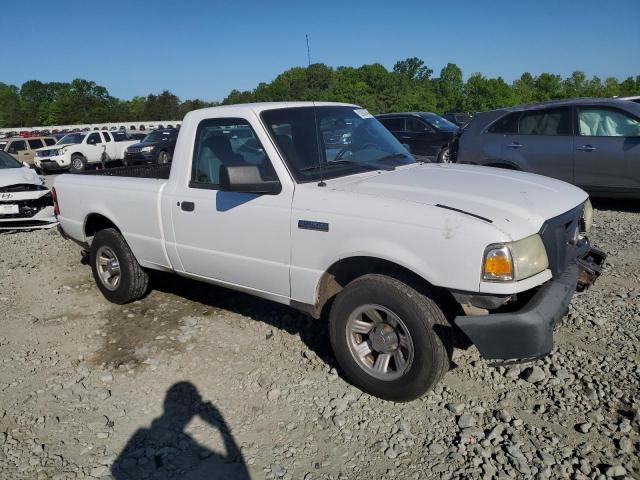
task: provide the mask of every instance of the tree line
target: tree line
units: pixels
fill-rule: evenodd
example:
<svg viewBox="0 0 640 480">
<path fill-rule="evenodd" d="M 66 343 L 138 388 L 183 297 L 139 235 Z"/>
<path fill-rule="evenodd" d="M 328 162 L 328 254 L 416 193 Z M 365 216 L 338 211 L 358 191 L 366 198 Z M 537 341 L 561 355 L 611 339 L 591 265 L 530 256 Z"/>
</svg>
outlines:
<svg viewBox="0 0 640 480">
<path fill-rule="evenodd" d="M 579 70 L 565 78 L 548 72 L 536 75 L 526 72 L 509 84 L 502 77 L 490 78 L 476 72 L 464 80 L 462 70 L 451 62 L 441 69 L 438 77 L 421 59 L 413 57 L 397 62 L 391 70 L 378 63 L 363 65 L 359 67 L 332 67 L 319 63 L 304 67 L 294 67 L 280 74 L 271 82 L 258 84 L 254 90 L 233 90 L 220 102 L 209 102 L 196 99 L 182 101 L 167 89 L 158 95 L 138 96 L 130 100 L 122 100 L 111 96 L 106 88 L 88 80 L 76 79 L 69 83 L 28 81 L 20 87 L 0 83 L 0 127 L 26 126 L 170 119 L 181 119 L 188 111 L 209 106 L 251 102 L 308 100 L 349 102 L 361 105 L 373 113 L 400 111 L 432 111 L 440 114 L 449 111 L 480 111 L 525 103 L 544 101 L 558 98 L 627 96 L 640 94 L 640 75 L 622 80 L 612 77 L 602 79 L 596 76 L 589 78 Z"/>
</svg>

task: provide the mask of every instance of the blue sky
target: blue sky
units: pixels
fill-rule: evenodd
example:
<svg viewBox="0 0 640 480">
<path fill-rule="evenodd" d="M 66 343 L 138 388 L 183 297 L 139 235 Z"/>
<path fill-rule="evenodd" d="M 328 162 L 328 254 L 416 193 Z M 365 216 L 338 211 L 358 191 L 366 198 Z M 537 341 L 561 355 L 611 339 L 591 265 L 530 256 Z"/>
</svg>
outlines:
<svg viewBox="0 0 640 480">
<path fill-rule="evenodd" d="M 306 65 L 305 33 L 310 35 L 312 61 L 337 66 L 379 62 L 391 69 L 395 61 L 416 55 L 437 72 L 448 62 L 457 63 L 466 76 L 478 71 L 488 76 L 501 76 L 509 82 L 525 71 L 535 74 L 545 71 L 566 75 L 581 69 L 589 75 L 625 77 L 640 74 L 640 0 L 562 0 L 346 1 L 207 1 L 203 0 L 102 2 L 36 0 L 28 2 L 6 2 L 0 11 L 0 35 L 3 54 L 0 70 L 0 82 L 20 84 L 27 80 L 66 81 L 79 77 L 92 80 L 106 87 L 112 95 L 125 99 L 169 89 L 181 98 L 221 99 L 233 88 L 252 89 L 261 81 L 270 82 L 279 72 L 294 66 Z"/>
</svg>

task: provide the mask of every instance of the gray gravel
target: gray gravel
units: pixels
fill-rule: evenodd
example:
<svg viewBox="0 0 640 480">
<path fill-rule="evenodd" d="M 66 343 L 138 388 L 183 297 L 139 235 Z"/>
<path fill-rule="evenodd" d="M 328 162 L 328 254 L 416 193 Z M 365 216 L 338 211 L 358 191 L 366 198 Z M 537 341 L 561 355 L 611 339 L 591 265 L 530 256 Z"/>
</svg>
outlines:
<svg viewBox="0 0 640 480">
<path fill-rule="evenodd" d="M 592 241 L 610 253 L 603 277 L 594 288 L 575 297 L 562 326 L 558 329 L 554 354 L 533 364 L 494 367 L 480 358 L 474 348 L 454 353 L 455 367 L 435 390 L 414 403 L 394 404 L 370 397 L 349 385 L 336 371 L 324 325 L 288 308 L 221 289 L 165 277 L 155 279 L 155 289 L 146 299 L 124 307 L 108 304 L 95 288 L 88 267 L 80 264 L 79 249 L 53 232 L 30 232 L 0 236 L 0 478 L 23 479 L 164 478 L 348 479 L 591 478 L 639 478 L 640 380 L 640 213 L 628 203 L 597 203 Z"/>
</svg>

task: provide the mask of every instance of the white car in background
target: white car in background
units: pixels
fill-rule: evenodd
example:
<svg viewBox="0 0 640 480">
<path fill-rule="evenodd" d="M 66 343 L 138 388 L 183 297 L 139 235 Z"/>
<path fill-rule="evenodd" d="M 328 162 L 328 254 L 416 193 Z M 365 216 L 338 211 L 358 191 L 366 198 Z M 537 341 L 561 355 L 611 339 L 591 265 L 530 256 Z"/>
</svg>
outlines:
<svg viewBox="0 0 640 480">
<path fill-rule="evenodd" d="M 109 131 L 104 130 L 89 132 L 76 132 L 70 133 L 61 138 L 55 145 L 39 149 L 34 160 L 36 168 L 43 171 L 59 171 L 68 170 L 73 173 L 79 173 L 92 166 L 101 165 L 103 166 L 113 161 L 122 161 L 127 147 L 138 142 L 138 140 L 131 139 L 125 131 Z"/>
<path fill-rule="evenodd" d="M 34 170 L 19 162 L 7 153 L 0 151 L 0 230 L 16 230 L 53 227 L 58 224 L 54 212 L 52 194 Z"/>
</svg>

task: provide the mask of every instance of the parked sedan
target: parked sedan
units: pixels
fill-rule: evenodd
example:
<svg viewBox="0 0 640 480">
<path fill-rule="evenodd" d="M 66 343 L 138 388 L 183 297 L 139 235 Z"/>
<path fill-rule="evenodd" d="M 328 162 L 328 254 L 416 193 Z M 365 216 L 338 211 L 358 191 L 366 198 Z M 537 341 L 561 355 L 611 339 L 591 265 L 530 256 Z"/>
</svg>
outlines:
<svg viewBox="0 0 640 480">
<path fill-rule="evenodd" d="M 167 129 L 163 130 L 155 130 L 143 138 L 141 142 L 130 145 L 125 152 L 124 161 L 125 165 L 131 165 L 141 163 L 154 163 L 165 164 L 171 161 L 175 147 L 178 134 L 178 129 Z"/>
<path fill-rule="evenodd" d="M 621 99 L 576 99 L 555 101 L 507 108 L 477 114 L 457 140 L 453 142 L 452 158 L 459 163 L 475 164 L 527 171 L 553 177 L 579 186 L 594 196 L 640 198 L 640 104 Z"/>
<path fill-rule="evenodd" d="M 412 154 L 419 156 L 426 156 L 443 163 L 449 163 L 449 146 L 459 128 L 449 121 L 431 112 L 405 112 L 399 113 L 382 114 L 375 117 L 401 142 L 408 146 Z"/>
<path fill-rule="evenodd" d="M 42 181 L 36 172 L 7 153 L 0 151 L 0 230 L 11 230 L 41 228 L 49 228 L 57 225 L 51 192 L 44 186 Z"/>
</svg>

